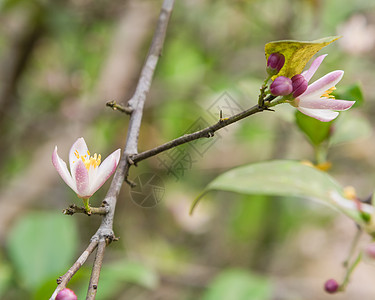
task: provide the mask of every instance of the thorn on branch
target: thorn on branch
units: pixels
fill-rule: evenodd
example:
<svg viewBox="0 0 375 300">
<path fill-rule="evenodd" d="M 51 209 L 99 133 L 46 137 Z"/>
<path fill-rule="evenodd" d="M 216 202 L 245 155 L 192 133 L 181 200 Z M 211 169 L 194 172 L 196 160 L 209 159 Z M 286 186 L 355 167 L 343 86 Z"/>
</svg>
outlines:
<svg viewBox="0 0 375 300">
<path fill-rule="evenodd" d="M 132 160 L 132 155 L 128 155 L 127 158 L 127 163 L 128 161 L 129 165 L 133 165 L 137 166 L 137 163 Z"/>
<path fill-rule="evenodd" d="M 133 109 L 128 106 L 125 106 L 118 104 L 114 101 L 110 101 L 106 103 L 106 106 L 112 108 L 113 110 L 117 110 L 123 113 L 130 115 L 132 113 Z"/>
<path fill-rule="evenodd" d="M 275 112 L 275 110 L 273 109 L 271 109 L 265 105 L 259 105 L 258 108 L 260 112 L 265 111 L 270 111 Z"/>
<path fill-rule="evenodd" d="M 207 133 L 207 137 L 209 138 L 214 137 L 215 134 L 214 131 L 210 131 Z"/>
<path fill-rule="evenodd" d="M 124 180 L 131 188 L 133 188 L 137 186 L 137 184 L 133 181 L 128 178 L 128 176 L 126 176 Z"/>
</svg>

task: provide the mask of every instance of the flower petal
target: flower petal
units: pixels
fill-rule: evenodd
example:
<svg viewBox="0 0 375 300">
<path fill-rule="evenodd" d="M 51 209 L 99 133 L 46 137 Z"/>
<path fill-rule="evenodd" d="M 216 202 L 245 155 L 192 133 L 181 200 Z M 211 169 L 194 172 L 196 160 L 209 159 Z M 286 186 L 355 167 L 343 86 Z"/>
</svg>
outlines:
<svg viewBox="0 0 375 300">
<path fill-rule="evenodd" d="M 57 171 L 68 186 L 77 193 L 77 190 L 75 182 L 72 177 L 68 170 L 66 163 L 58 156 L 57 151 L 57 145 L 52 155 L 52 162 Z"/>
<path fill-rule="evenodd" d="M 75 178 L 77 189 L 77 195 L 82 198 L 88 198 L 94 193 L 90 193 L 89 175 L 85 165 L 82 160 L 78 160 L 78 161 L 74 163 L 75 167 L 74 170 L 74 174 L 72 173 L 73 178 Z"/>
<path fill-rule="evenodd" d="M 74 144 L 72 146 L 69 153 L 69 160 L 70 170 L 73 176 L 74 176 L 74 174 L 73 169 L 75 168 L 73 162 L 78 160 L 75 154 L 74 155 L 75 151 L 78 151 L 79 156 L 83 156 L 88 154 L 87 153 L 88 149 L 86 144 L 84 138 L 80 137 L 82 138 L 78 138 Z"/>
<path fill-rule="evenodd" d="M 332 110 L 322 109 L 312 109 L 308 108 L 298 107 L 298 110 L 302 113 L 309 116 L 314 118 L 323 122 L 328 122 L 336 118 L 339 114 L 338 112 L 330 111 Z"/>
<path fill-rule="evenodd" d="M 326 109 L 338 111 L 343 111 L 348 109 L 351 108 L 355 101 L 339 100 L 335 99 L 323 98 L 319 98 L 313 99 L 310 98 L 306 99 L 300 99 L 299 106 L 303 108 L 320 109 Z"/>
<path fill-rule="evenodd" d="M 331 199 L 338 205 L 343 208 L 354 210 L 358 211 L 358 204 L 353 201 L 342 196 L 336 191 L 331 191 L 330 194 Z M 360 208 L 362 211 L 372 215 L 375 213 L 375 209 L 374 206 L 364 203 L 360 203 Z"/>
<path fill-rule="evenodd" d="M 301 74 L 302 75 L 304 76 L 307 81 L 311 81 L 310 80 L 315 73 L 316 71 L 319 67 L 322 62 L 327 55 L 327 54 L 317 57 L 314 61 L 313 61 L 309 69 Z"/>
<path fill-rule="evenodd" d="M 338 70 L 329 73 L 319 79 L 310 85 L 308 87 L 304 94 L 301 95 L 300 98 L 307 97 L 314 98 L 318 98 L 324 94 L 327 90 L 335 86 L 341 79 L 344 73 L 344 71 Z"/>
<path fill-rule="evenodd" d="M 90 193 L 92 194 L 96 192 L 107 180 L 114 172 L 115 171 L 119 161 L 121 153 L 121 149 L 119 149 L 115 151 L 104 160 L 99 166 L 97 172 L 95 181 L 91 184 L 90 189 Z"/>
</svg>

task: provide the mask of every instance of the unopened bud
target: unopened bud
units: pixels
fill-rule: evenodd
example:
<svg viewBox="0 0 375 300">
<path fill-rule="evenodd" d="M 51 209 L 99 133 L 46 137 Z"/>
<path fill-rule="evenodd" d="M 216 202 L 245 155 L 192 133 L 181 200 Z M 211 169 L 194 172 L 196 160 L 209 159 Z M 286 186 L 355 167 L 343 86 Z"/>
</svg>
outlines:
<svg viewBox="0 0 375 300">
<path fill-rule="evenodd" d="M 375 259 L 375 243 L 370 243 L 372 244 L 367 245 L 365 249 L 365 252 L 369 258 L 374 259 Z"/>
<path fill-rule="evenodd" d="M 67 288 L 61 290 L 56 297 L 55 300 L 77 300 L 77 297 L 73 291 Z"/>
<path fill-rule="evenodd" d="M 297 74 L 291 78 L 292 82 L 293 90 L 293 97 L 295 98 L 299 96 L 305 92 L 308 86 L 308 83 L 304 76 L 300 74 Z"/>
<path fill-rule="evenodd" d="M 336 280 L 332 279 L 330 279 L 325 282 L 324 288 L 327 293 L 331 293 L 332 294 L 337 292 L 339 287 L 339 285 Z"/>
<path fill-rule="evenodd" d="M 274 75 L 278 74 L 281 69 L 284 65 L 285 61 L 285 58 L 283 54 L 279 53 L 273 53 L 268 57 L 267 64 L 267 73 L 270 75 Z"/>
<path fill-rule="evenodd" d="M 270 86 L 270 91 L 272 95 L 277 96 L 282 96 L 289 95 L 293 90 L 292 83 L 291 79 L 284 76 L 279 76 L 274 80 Z"/>
</svg>

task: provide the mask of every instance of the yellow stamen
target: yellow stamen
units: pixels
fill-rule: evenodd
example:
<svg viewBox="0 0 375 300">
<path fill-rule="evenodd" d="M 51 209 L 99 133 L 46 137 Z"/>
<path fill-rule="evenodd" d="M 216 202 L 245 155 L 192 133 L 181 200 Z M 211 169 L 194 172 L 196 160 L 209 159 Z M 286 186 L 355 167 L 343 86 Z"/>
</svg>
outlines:
<svg viewBox="0 0 375 300">
<path fill-rule="evenodd" d="M 345 197 L 349 199 L 354 200 L 357 198 L 355 188 L 351 186 L 348 186 L 344 188 L 344 193 Z"/>
<path fill-rule="evenodd" d="M 81 159 L 85 165 L 86 169 L 89 170 L 91 166 L 95 168 L 96 168 L 100 165 L 101 161 L 101 157 L 100 153 L 98 156 L 95 152 L 94 156 L 90 156 L 90 154 L 88 150 L 87 152 L 88 156 L 86 155 L 84 155 L 80 156 L 78 151 L 77 149 L 74 153 L 74 155 L 78 158 L 76 159 Z M 73 163 L 75 162 L 74 160 Z"/>
<path fill-rule="evenodd" d="M 335 89 L 336 91 L 336 87 L 334 87 L 336 86 L 332 87 L 326 91 L 325 92 L 325 93 L 321 95 L 321 98 L 325 97 L 326 98 L 334 99 L 335 97 L 332 95 L 331 94 Z"/>
</svg>

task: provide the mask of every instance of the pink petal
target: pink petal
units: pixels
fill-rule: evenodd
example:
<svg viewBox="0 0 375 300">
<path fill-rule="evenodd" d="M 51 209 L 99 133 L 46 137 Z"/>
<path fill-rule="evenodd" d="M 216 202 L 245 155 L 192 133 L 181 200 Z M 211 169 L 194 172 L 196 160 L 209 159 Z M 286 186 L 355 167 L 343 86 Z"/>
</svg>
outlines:
<svg viewBox="0 0 375 300">
<path fill-rule="evenodd" d="M 313 98 L 319 98 L 329 89 L 335 86 L 341 79 L 344 73 L 344 71 L 338 70 L 329 73 L 319 79 L 310 85 L 308 87 L 304 94 L 301 95 L 300 98 L 306 97 Z"/>
<path fill-rule="evenodd" d="M 74 166 L 73 161 L 77 161 L 77 158 L 75 154 L 74 154 L 77 150 L 80 156 L 87 155 L 87 153 L 88 149 L 86 144 L 84 138 L 80 137 L 82 138 L 78 138 L 74 144 L 72 146 L 69 153 L 69 158 L 70 170 L 73 175 Z"/>
<path fill-rule="evenodd" d="M 62 178 L 69 187 L 77 193 L 77 190 L 76 185 L 71 175 L 68 170 L 66 163 L 58 156 L 57 151 L 57 145 L 52 155 L 52 162 L 57 171 Z"/>
<path fill-rule="evenodd" d="M 311 81 L 310 80 L 315 73 L 316 71 L 319 67 L 322 62 L 327 55 L 327 54 L 317 57 L 314 61 L 313 61 L 310 67 L 307 71 L 303 72 L 302 74 L 305 78 L 307 81 Z"/>
<path fill-rule="evenodd" d="M 96 180 L 91 184 L 90 191 L 91 194 L 95 193 L 107 180 L 114 172 L 115 171 L 119 161 L 121 153 L 121 149 L 119 149 L 115 151 L 110 155 L 99 165 L 97 174 L 96 175 Z"/>
<path fill-rule="evenodd" d="M 335 99 L 323 98 L 319 98 L 313 99 L 307 98 L 309 99 L 300 99 L 299 106 L 303 108 L 320 109 L 326 109 L 338 111 L 343 111 L 348 109 L 351 108 L 355 101 L 339 100 Z"/>
<path fill-rule="evenodd" d="M 73 179 L 75 179 L 76 184 L 77 188 L 77 195 L 82 198 L 89 198 L 92 194 L 90 192 L 89 177 L 88 170 L 87 170 L 85 165 L 82 160 L 78 160 L 78 161 L 74 163 L 75 167 L 74 169 L 74 173 L 72 173 Z"/>
<path fill-rule="evenodd" d="M 314 109 L 298 107 L 298 110 L 302 113 L 309 116 L 314 118 L 323 122 L 328 122 L 336 118 L 339 114 L 338 112 L 330 111 L 332 110 L 320 109 Z"/>
</svg>

